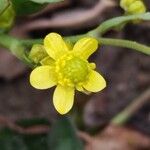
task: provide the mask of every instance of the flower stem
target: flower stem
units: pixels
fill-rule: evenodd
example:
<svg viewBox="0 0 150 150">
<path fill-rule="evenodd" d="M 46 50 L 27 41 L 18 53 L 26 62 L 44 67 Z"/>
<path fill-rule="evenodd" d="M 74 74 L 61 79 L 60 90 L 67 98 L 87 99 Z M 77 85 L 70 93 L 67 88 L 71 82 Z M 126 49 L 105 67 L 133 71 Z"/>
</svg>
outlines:
<svg viewBox="0 0 150 150">
<path fill-rule="evenodd" d="M 101 23 L 98 27 L 93 30 L 89 31 L 89 34 L 92 34 L 96 36 L 102 36 L 109 31 L 113 29 L 119 29 L 120 26 L 125 24 L 131 21 L 138 20 L 149 21 L 150 19 L 150 12 L 146 12 L 148 13 L 140 14 L 131 15 L 123 16 L 115 17 L 107 20 Z"/>
<path fill-rule="evenodd" d="M 21 43 L 27 46 L 32 47 L 33 45 L 39 43 L 37 44 L 42 44 L 43 40 L 44 39 L 24 39 L 20 41 L 22 42 Z"/>
<path fill-rule="evenodd" d="M 128 48 L 141 52 L 145 54 L 150 55 L 150 47 L 148 46 L 146 46 L 142 44 L 138 43 L 134 41 L 125 40 L 119 39 L 105 38 L 100 38 L 102 37 L 98 38 L 100 43 L 100 44 L 105 45 L 114 46 Z"/>
<path fill-rule="evenodd" d="M 149 101 L 150 97 L 150 88 L 148 89 L 137 98 L 134 100 L 133 101 L 130 105 L 125 108 L 125 109 L 112 119 L 111 123 L 115 125 L 121 125 L 127 122 L 135 112 L 141 108 L 145 103 Z"/>
<path fill-rule="evenodd" d="M 98 38 L 98 39 L 100 43 L 100 44 L 105 45 L 114 46 L 128 48 L 138 51 L 145 54 L 150 55 L 150 47 L 144 45 L 136 42 L 134 41 L 125 40 L 119 39 L 105 38 L 101 38 L 102 37 Z"/>
<path fill-rule="evenodd" d="M 138 43 L 134 41 L 119 39 L 107 38 L 97 37 L 97 40 L 98 38 L 100 44 L 103 45 L 114 46 L 127 48 L 135 50 L 145 54 L 150 55 L 150 47 L 148 46 L 146 46 L 142 44 Z M 69 40 L 74 43 L 80 39 L 81 38 L 87 36 L 89 36 L 88 32 L 87 34 L 80 35 L 74 36 L 70 36 L 65 38 L 68 40 Z M 90 35 L 91 37 L 91 32 Z M 93 33 L 92 34 L 93 36 Z"/>
</svg>

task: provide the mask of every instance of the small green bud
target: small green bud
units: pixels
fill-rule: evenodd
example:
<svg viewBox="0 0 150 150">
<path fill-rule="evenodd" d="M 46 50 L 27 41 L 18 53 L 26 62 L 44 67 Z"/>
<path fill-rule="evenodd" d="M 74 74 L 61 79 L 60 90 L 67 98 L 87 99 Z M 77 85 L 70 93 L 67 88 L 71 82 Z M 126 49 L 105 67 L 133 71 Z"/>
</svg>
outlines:
<svg viewBox="0 0 150 150">
<path fill-rule="evenodd" d="M 141 1 L 137 1 L 133 3 L 129 6 L 128 11 L 129 14 L 141 14 L 146 12 L 146 8 L 143 2 Z"/>
<path fill-rule="evenodd" d="M 44 59 L 44 58 L 48 56 L 48 55 L 45 50 L 44 46 L 39 44 L 35 44 L 35 46 L 34 44 L 29 54 L 29 58 L 35 63 L 37 64 L 41 62 L 40 61 Z"/>
<path fill-rule="evenodd" d="M 13 25 L 15 17 L 15 12 L 11 4 L 1 15 L 0 13 L 0 29 L 5 29 L 3 30 L 8 29 Z"/>
<path fill-rule="evenodd" d="M 120 3 L 121 8 L 122 8 L 126 11 L 129 7 L 131 4 L 132 4 L 136 1 L 138 0 L 121 0 Z"/>
<path fill-rule="evenodd" d="M 46 57 L 40 61 L 40 64 L 43 65 L 52 65 L 53 64 L 54 66 L 54 60 L 48 56 Z"/>
<path fill-rule="evenodd" d="M 146 7 L 143 1 L 141 0 L 121 0 L 120 3 L 121 8 L 123 8 L 124 9 L 126 14 L 129 15 L 127 14 L 132 15 L 137 14 L 141 14 L 146 12 Z"/>
</svg>

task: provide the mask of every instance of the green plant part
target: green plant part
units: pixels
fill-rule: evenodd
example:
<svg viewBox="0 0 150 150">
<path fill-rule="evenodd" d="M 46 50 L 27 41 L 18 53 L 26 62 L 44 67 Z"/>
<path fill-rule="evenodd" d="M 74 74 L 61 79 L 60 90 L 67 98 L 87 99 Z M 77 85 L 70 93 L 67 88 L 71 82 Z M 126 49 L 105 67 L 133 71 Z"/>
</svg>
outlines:
<svg viewBox="0 0 150 150">
<path fill-rule="evenodd" d="M 131 4 L 128 8 L 128 13 L 131 14 L 141 14 L 146 12 L 146 8 L 144 3 L 142 2 L 144 1 L 135 1 L 135 2 Z"/>
<path fill-rule="evenodd" d="M 126 15 L 127 14 L 128 15 L 141 14 L 146 12 L 146 7 L 143 1 L 141 0 L 121 0 L 120 3 L 121 8 L 124 9 Z"/>
<path fill-rule="evenodd" d="M 40 61 L 42 61 L 45 57 L 49 56 L 48 55 L 45 50 L 44 46 L 40 44 L 34 44 L 29 54 L 29 59 L 30 59 L 36 64 L 40 63 Z"/>
<path fill-rule="evenodd" d="M 0 30 L 6 30 L 12 27 L 12 26 L 14 22 L 15 16 L 15 12 L 11 4 L 0 16 Z"/>
<path fill-rule="evenodd" d="M 126 11 L 128 10 L 128 7 L 136 1 L 138 0 L 120 0 L 120 7 Z"/>
</svg>

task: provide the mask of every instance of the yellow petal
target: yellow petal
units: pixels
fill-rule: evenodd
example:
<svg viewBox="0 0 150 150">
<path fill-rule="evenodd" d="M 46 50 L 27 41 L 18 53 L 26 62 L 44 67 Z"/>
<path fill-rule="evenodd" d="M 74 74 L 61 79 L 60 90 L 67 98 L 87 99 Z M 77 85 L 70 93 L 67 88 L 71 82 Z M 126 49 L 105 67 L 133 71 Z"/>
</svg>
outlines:
<svg viewBox="0 0 150 150">
<path fill-rule="evenodd" d="M 31 72 L 30 77 L 30 84 L 34 87 L 38 89 L 47 89 L 55 85 L 56 85 L 54 74 L 54 73 L 51 67 L 49 66 L 41 66 L 36 68 Z"/>
<path fill-rule="evenodd" d="M 100 91 L 106 87 L 106 82 L 104 78 L 97 72 L 92 70 L 89 75 L 89 79 L 85 84 L 84 82 L 83 87 L 87 90 L 92 92 L 96 92 Z"/>
<path fill-rule="evenodd" d="M 65 113 L 69 112 L 73 105 L 74 101 L 74 88 L 68 87 L 64 87 L 60 85 L 58 85 L 55 90 L 53 98 L 53 103 L 55 107 L 56 110 L 61 114 L 67 114 Z"/>
<path fill-rule="evenodd" d="M 82 87 L 80 87 L 76 86 L 76 90 L 78 90 L 78 91 L 83 93 L 89 95 L 92 93 L 86 90 Z"/>
<path fill-rule="evenodd" d="M 49 56 L 56 60 L 57 59 L 63 55 L 68 52 L 68 48 L 62 37 L 58 34 L 56 33 L 51 33 L 47 35 L 44 40 L 44 46 Z"/>
<path fill-rule="evenodd" d="M 78 55 L 84 58 L 84 59 L 88 59 L 88 58 L 91 54 L 95 52 L 98 47 L 98 41 L 95 39 L 90 37 L 86 37 L 81 39 L 74 45 L 73 51 Z"/>
</svg>

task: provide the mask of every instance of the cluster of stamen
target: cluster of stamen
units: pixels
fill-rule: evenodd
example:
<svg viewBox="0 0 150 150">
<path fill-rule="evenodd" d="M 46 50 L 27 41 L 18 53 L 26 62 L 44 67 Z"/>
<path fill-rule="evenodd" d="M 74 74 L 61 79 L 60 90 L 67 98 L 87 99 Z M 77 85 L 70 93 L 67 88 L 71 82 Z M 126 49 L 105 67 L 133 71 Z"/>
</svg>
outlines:
<svg viewBox="0 0 150 150">
<path fill-rule="evenodd" d="M 55 64 L 55 70 L 57 77 L 57 79 L 58 83 L 64 86 L 69 86 L 73 87 L 78 84 L 81 84 L 82 82 L 87 80 L 90 68 L 89 66 L 90 66 L 88 62 L 87 61 L 82 59 L 78 57 L 73 55 L 74 54 L 67 54 L 58 59 Z"/>
</svg>

